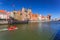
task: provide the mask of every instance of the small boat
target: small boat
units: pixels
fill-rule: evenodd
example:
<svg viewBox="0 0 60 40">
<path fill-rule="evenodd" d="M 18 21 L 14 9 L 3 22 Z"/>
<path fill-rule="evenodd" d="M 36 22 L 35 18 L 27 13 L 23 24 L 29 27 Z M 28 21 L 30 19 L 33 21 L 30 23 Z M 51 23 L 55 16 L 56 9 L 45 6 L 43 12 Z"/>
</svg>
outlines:
<svg viewBox="0 0 60 40">
<path fill-rule="evenodd" d="M 17 26 L 12 26 L 7 28 L 9 29 L 7 30 L 11 31 L 19 28 L 15 27 Z"/>
<path fill-rule="evenodd" d="M 7 28 L 1 29 L 0 30 L 1 31 L 12 31 L 18 29 L 16 26 L 12 26 Z"/>
</svg>

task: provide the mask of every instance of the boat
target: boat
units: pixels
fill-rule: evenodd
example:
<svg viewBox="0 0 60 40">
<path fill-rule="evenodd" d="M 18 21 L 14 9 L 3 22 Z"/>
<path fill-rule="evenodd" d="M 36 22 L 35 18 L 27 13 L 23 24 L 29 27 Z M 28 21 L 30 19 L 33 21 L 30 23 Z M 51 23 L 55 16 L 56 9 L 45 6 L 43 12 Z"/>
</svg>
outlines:
<svg viewBox="0 0 60 40">
<path fill-rule="evenodd" d="M 28 22 L 28 20 L 21 21 L 23 20 L 20 21 L 13 18 L 12 18 L 8 20 L 8 24 L 27 24 Z"/>
<path fill-rule="evenodd" d="M 7 28 L 0 29 L 0 31 L 12 31 L 18 29 L 16 26 L 10 26 Z"/>
<path fill-rule="evenodd" d="M 27 20 L 23 21 L 13 20 L 9 20 L 8 24 L 27 24 L 29 22 Z"/>
</svg>

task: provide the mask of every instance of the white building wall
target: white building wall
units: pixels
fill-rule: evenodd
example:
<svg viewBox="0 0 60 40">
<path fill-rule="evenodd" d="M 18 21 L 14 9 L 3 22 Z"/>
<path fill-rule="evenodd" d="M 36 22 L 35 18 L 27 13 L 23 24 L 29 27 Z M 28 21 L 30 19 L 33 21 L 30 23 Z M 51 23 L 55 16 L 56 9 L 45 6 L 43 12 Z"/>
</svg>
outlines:
<svg viewBox="0 0 60 40">
<path fill-rule="evenodd" d="M 41 19 L 42 15 L 41 15 L 40 14 L 38 18 L 41 22 L 42 18 Z"/>
<path fill-rule="evenodd" d="M 0 19 L 6 19 L 7 17 L 7 15 L 5 14 L 0 14 Z"/>
<path fill-rule="evenodd" d="M 12 11 L 10 14 L 11 17 L 14 17 L 14 13 Z"/>
</svg>

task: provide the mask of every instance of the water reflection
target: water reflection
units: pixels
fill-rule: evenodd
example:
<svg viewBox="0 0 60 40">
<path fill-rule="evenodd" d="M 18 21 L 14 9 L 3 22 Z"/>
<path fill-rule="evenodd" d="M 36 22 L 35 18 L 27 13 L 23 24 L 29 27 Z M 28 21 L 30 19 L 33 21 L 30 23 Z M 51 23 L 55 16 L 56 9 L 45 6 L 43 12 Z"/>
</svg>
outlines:
<svg viewBox="0 0 60 40">
<path fill-rule="evenodd" d="M 39 23 L 39 27 L 38 32 L 41 38 L 41 40 L 45 40 L 43 39 L 47 40 L 50 40 L 52 35 L 51 31 L 50 22 L 42 22 L 44 23 Z"/>
<path fill-rule="evenodd" d="M 0 29 L 3 28 L 5 28 L 9 26 L 7 25 L 0 25 Z"/>
<path fill-rule="evenodd" d="M 55 40 L 59 39 L 60 35 L 60 24 L 56 22 L 41 22 L 43 23 L 39 22 L 41 23 L 34 23 L 22 24 L 13 24 L 15 25 L 19 28 L 17 29 L 19 30 L 9 31 L 0 32 L 0 40 Z M 0 28 L 6 28 L 10 26 L 14 26 L 12 25 L 1 25 Z"/>
<path fill-rule="evenodd" d="M 55 40 L 60 40 L 60 31 L 58 31 L 55 36 L 54 39 Z"/>
</svg>

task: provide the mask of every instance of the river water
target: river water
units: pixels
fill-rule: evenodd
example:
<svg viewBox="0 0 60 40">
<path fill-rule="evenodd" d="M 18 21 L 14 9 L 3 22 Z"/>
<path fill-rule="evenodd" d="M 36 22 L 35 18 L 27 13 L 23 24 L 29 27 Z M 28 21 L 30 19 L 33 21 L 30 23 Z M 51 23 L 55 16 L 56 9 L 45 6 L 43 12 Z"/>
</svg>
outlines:
<svg viewBox="0 0 60 40">
<path fill-rule="evenodd" d="M 34 23 L 22 24 L 17 24 L 15 25 L 19 28 L 17 30 L 9 31 L 0 31 L 0 40 L 60 40 L 60 22 L 46 22 L 44 23 L 40 22 L 38 23 Z M 5 28 L 6 28 L 10 25 L 0 25 L 0 29 Z"/>
</svg>

